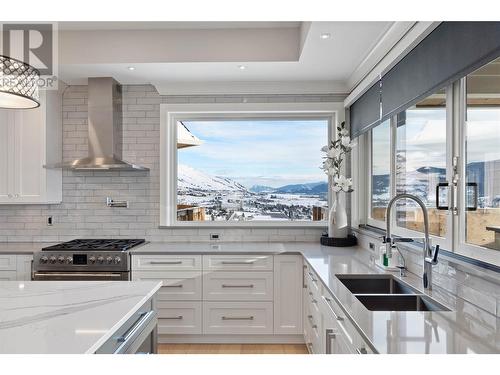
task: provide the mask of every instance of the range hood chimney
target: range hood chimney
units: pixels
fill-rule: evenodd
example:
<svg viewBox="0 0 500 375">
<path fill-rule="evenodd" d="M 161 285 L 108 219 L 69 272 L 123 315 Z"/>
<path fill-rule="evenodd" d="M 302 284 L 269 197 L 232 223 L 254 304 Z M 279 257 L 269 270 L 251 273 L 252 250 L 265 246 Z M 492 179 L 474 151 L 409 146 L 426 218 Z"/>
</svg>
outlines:
<svg viewBox="0 0 500 375">
<path fill-rule="evenodd" d="M 122 160 L 123 139 L 122 126 L 122 92 L 121 85 L 111 77 L 104 77 L 100 78 L 88 78 L 88 157 L 75 160 L 69 163 L 64 163 L 56 165 L 50 167 L 74 170 L 122 170 L 126 171 L 135 170 L 149 170 L 148 168 L 142 167 Z"/>
</svg>

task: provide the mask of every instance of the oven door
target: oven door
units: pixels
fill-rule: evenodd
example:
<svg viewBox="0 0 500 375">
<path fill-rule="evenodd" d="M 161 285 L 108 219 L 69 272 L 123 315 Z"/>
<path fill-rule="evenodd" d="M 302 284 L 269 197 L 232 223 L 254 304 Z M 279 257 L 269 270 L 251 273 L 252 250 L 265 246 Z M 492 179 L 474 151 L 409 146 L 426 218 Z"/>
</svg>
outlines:
<svg viewBox="0 0 500 375">
<path fill-rule="evenodd" d="M 125 280 L 129 280 L 130 276 L 130 272 L 75 272 L 35 271 L 32 276 L 32 280 L 39 281 L 49 280 L 72 281 L 99 281 L 103 280 L 110 281 L 114 280 L 118 281 Z"/>
</svg>

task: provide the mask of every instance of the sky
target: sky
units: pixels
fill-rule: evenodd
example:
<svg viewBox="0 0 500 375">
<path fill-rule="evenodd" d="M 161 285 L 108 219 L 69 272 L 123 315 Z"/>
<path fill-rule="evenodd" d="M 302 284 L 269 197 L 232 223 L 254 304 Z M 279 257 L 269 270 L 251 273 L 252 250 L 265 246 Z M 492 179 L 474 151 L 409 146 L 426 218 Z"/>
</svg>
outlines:
<svg viewBox="0 0 500 375">
<path fill-rule="evenodd" d="M 209 174 L 219 176 L 228 177 L 249 188 L 254 185 L 261 185 L 273 187 L 278 187 L 291 184 L 326 181 L 326 176 L 320 168 L 323 156 L 320 150 L 327 142 L 328 121 L 319 120 L 275 120 L 201 121 L 183 121 L 184 125 L 197 137 L 203 141 L 202 145 L 178 150 L 178 163 L 185 164 Z"/>
<path fill-rule="evenodd" d="M 413 171 L 423 166 L 446 168 L 446 118 L 444 109 L 419 109 L 407 111 L 406 125 L 397 129 L 398 140 L 397 141 L 398 149 L 406 149 L 406 170 Z M 491 161 L 500 159 L 500 110 L 496 108 L 469 108 L 467 112 L 467 124 L 466 128 L 467 138 L 467 162 Z M 375 175 L 388 174 L 390 166 L 390 144 L 389 140 L 390 132 L 388 120 L 374 129 L 372 135 L 374 143 L 373 152 L 373 170 Z"/>
</svg>

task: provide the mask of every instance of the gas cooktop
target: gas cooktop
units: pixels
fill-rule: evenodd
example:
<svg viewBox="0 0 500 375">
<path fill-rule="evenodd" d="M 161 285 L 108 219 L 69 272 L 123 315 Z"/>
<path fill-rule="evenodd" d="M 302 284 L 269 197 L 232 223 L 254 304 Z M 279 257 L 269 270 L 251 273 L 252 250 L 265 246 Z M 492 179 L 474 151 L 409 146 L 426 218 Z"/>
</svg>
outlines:
<svg viewBox="0 0 500 375">
<path fill-rule="evenodd" d="M 70 241 L 48 247 L 42 248 L 42 251 L 77 251 L 81 252 L 92 251 L 113 251 L 124 252 L 145 242 L 145 239 L 77 239 Z"/>
</svg>

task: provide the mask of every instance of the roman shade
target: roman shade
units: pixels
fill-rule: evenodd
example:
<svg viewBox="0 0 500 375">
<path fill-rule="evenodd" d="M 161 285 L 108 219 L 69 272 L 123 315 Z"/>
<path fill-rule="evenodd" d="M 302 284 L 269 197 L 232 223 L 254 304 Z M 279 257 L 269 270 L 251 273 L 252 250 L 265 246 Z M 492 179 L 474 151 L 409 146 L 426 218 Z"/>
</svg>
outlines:
<svg viewBox="0 0 500 375">
<path fill-rule="evenodd" d="M 363 95 L 350 106 L 349 111 L 350 125 L 351 137 L 354 138 L 376 126 L 380 123 L 380 83 L 378 80 L 374 85 L 369 88 Z"/>
<path fill-rule="evenodd" d="M 382 77 L 381 83 L 382 121 L 404 110 L 429 95 L 472 72 L 500 55 L 500 22 L 443 22 L 414 48 L 404 58 Z"/>
</svg>

